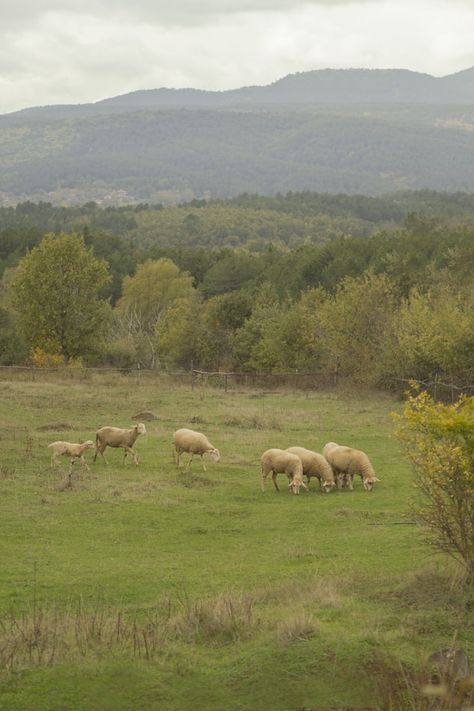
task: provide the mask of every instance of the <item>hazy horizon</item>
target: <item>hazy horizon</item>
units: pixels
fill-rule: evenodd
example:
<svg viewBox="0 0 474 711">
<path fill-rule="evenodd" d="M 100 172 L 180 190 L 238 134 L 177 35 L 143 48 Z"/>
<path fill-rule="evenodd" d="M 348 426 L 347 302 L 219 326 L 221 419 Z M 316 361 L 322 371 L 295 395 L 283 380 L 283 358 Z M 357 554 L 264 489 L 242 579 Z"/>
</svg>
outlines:
<svg viewBox="0 0 474 711">
<path fill-rule="evenodd" d="M 105 0 L 85 0 L 79 9 L 73 0 L 20 0 L 3 10 L 0 34 L 0 114 L 34 106 L 88 103 L 138 90 L 164 87 L 227 90 L 248 86 L 269 84 L 289 74 L 327 68 L 405 69 L 441 77 L 462 71 L 474 66 L 474 6 L 471 0 L 352 0 L 181 0 L 156 4 L 150 0 L 137 0 L 133 7 L 123 0 L 117 0 L 112 14 Z"/>
</svg>

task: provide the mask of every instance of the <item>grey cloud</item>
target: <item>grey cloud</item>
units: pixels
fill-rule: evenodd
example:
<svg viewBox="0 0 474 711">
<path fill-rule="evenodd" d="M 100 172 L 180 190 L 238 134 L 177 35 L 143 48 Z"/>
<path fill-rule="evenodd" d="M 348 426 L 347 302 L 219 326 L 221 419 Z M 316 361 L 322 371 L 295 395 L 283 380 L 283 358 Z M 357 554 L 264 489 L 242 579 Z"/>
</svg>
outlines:
<svg viewBox="0 0 474 711">
<path fill-rule="evenodd" d="M 143 22 L 154 22 L 165 25 L 179 25 L 202 24 L 212 20 L 227 17 L 232 14 L 266 12 L 294 11 L 301 7 L 322 6 L 326 7 L 353 3 L 355 0 L 174 0 L 159 1 L 153 0 L 116 0 L 113 4 L 113 19 L 119 16 L 129 16 Z M 95 17 L 111 17 L 111 0 L 82 0 L 79 6 L 77 0 L 18 0 L 2 8 L 2 27 L 30 24 L 39 18 L 49 14 L 86 14 Z M 372 0 L 358 0 L 359 4 Z"/>
</svg>

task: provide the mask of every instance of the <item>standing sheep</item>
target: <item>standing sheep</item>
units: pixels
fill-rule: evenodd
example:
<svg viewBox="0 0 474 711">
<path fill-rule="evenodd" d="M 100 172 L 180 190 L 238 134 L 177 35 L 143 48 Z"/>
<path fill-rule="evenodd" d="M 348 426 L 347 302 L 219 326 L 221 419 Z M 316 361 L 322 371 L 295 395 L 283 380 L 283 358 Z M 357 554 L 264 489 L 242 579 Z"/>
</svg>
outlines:
<svg viewBox="0 0 474 711">
<path fill-rule="evenodd" d="M 379 481 L 375 474 L 374 469 L 367 455 L 363 451 L 344 446 L 340 446 L 333 443 L 329 443 L 322 449 L 325 456 L 332 468 L 336 476 L 344 475 L 350 490 L 353 490 L 353 478 L 355 474 L 360 474 L 363 484 L 365 490 L 371 491 L 375 483 Z"/>
<path fill-rule="evenodd" d="M 89 440 L 81 444 L 75 443 L 71 443 L 64 441 L 56 441 L 46 445 L 52 450 L 51 465 L 53 468 L 57 463 L 57 458 L 62 455 L 70 458 L 70 467 L 72 471 L 73 462 L 78 459 L 85 468 L 89 471 L 89 468 L 85 460 L 83 455 L 86 449 L 93 448 L 94 446 L 94 441 Z"/>
<path fill-rule="evenodd" d="M 307 478 L 308 485 L 312 476 L 317 477 L 321 486 L 325 493 L 329 493 L 336 485 L 332 469 L 330 465 L 322 454 L 300 447 L 297 446 L 288 448 L 285 450 L 296 455 L 300 458 L 303 466 L 303 473 Z"/>
<path fill-rule="evenodd" d="M 300 487 L 309 490 L 303 480 L 303 465 L 301 460 L 297 455 L 287 451 L 275 448 L 264 451 L 261 457 L 261 483 L 262 491 L 264 491 L 266 478 L 271 471 L 272 473 L 272 478 L 275 489 L 279 492 L 279 488 L 276 479 L 277 473 L 285 473 L 288 477 L 289 482 L 288 488 L 292 490 L 294 494 L 299 494 Z"/>
<path fill-rule="evenodd" d="M 104 455 L 104 452 L 107 446 L 114 448 L 123 448 L 124 452 L 123 463 L 125 463 L 127 454 L 132 454 L 134 459 L 135 465 L 138 465 L 138 457 L 132 448 L 137 438 L 141 434 L 146 434 L 146 429 L 144 423 L 139 423 L 130 429 L 124 429 L 106 426 L 99 429 L 96 433 L 96 448 L 93 460 L 95 462 L 99 452 L 107 465 L 108 463 Z"/>
<path fill-rule="evenodd" d="M 183 452 L 190 453 L 190 458 L 188 464 L 190 470 L 193 457 L 195 454 L 200 455 L 204 471 L 207 471 L 203 455 L 208 453 L 213 461 L 218 462 L 220 459 L 220 451 L 212 445 L 204 434 L 186 428 L 182 428 L 174 432 L 173 437 L 174 452 L 176 453 L 176 464 L 180 467 L 180 457 Z"/>
<path fill-rule="evenodd" d="M 72 487 L 71 478 L 73 465 L 76 460 L 79 460 L 84 467 L 89 471 L 90 471 L 89 467 L 86 462 L 83 455 L 86 449 L 93 448 L 94 446 L 94 441 L 89 440 L 81 444 L 75 443 L 71 443 L 64 441 L 56 441 L 48 444 L 48 448 L 52 449 L 51 465 L 52 467 L 56 465 L 58 456 L 65 456 L 70 458 L 70 468 L 68 474 L 68 484 L 65 486 Z"/>
</svg>

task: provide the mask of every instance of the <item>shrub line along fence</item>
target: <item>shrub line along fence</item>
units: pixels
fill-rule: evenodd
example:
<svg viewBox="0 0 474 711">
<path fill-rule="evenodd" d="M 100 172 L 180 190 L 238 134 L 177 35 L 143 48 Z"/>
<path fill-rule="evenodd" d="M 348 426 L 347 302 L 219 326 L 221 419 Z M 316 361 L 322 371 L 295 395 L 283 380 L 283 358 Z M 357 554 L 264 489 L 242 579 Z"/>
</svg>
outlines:
<svg viewBox="0 0 474 711">
<path fill-rule="evenodd" d="M 355 385 L 352 381 L 343 379 L 335 370 L 311 372 L 269 373 L 253 373 L 197 370 L 193 368 L 189 371 L 174 372 L 163 370 L 135 368 L 87 367 L 75 367 L 59 366 L 53 367 L 13 366 L 0 365 L 0 380 L 14 379 L 36 381 L 46 380 L 55 376 L 60 379 L 86 381 L 93 378 L 94 374 L 106 376 L 116 376 L 128 379 L 138 385 L 166 378 L 177 381 L 184 385 L 189 385 L 192 390 L 209 386 L 221 389 L 227 392 L 235 388 L 264 389 L 287 387 L 304 391 L 335 387 L 340 384 Z M 414 382 L 430 394 L 434 399 L 454 402 L 461 394 L 474 395 L 474 385 L 449 382 L 437 377 L 432 380 L 409 379 L 393 377 L 389 379 L 391 391 L 402 392 L 409 390 Z"/>
</svg>

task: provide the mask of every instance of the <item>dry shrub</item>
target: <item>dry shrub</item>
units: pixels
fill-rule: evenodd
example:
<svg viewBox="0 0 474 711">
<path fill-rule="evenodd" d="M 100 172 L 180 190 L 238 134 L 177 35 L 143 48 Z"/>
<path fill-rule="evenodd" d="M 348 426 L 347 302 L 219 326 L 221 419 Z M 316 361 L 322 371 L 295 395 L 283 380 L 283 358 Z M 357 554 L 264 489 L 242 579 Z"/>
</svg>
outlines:
<svg viewBox="0 0 474 711">
<path fill-rule="evenodd" d="M 85 609 L 81 601 L 74 609 L 62 610 L 52 610 L 34 605 L 22 614 L 12 612 L 0 619 L 0 667 L 12 670 L 29 666 L 50 665 L 94 653 L 115 652 L 149 660 L 155 657 L 172 641 L 199 643 L 223 644 L 251 637 L 260 624 L 254 609 L 255 602 L 251 596 L 228 592 L 213 599 L 190 601 L 165 599 L 158 608 L 154 608 L 138 618 L 97 605 L 94 609 Z"/>
<path fill-rule="evenodd" d="M 15 469 L 10 467 L 6 465 L 0 464 L 0 479 L 12 479 L 15 477 L 16 471 Z"/>
<path fill-rule="evenodd" d="M 182 610 L 169 618 L 167 626 L 169 634 L 188 642 L 209 642 L 223 644 L 251 637 L 254 631 L 260 626 L 261 622 L 255 615 L 255 601 L 252 596 L 236 593 L 226 593 L 214 599 L 181 602 Z"/>
<path fill-rule="evenodd" d="M 424 663 L 417 671 L 382 651 L 375 650 L 367 662 L 365 669 L 374 682 L 379 700 L 380 711 L 431 711 L 435 709 L 441 711 L 454 711 L 462 709 L 466 711 L 473 711 L 472 701 L 467 700 L 473 694 L 474 686 L 474 676 L 468 676 L 458 680 L 452 685 L 429 683 L 430 675 L 428 666 Z"/>
<path fill-rule="evenodd" d="M 86 611 L 80 603 L 75 611 L 63 611 L 35 608 L 22 614 L 11 613 L 8 617 L 0 619 L 0 666 L 11 670 L 27 666 L 48 665 L 91 653 L 114 649 L 132 656 L 150 659 L 161 649 L 165 635 L 164 623 L 158 619 L 141 622 L 127 618 L 120 612 L 113 615 L 102 607 Z"/>
<path fill-rule="evenodd" d="M 321 624 L 310 615 L 303 612 L 288 618 L 279 624 L 277 628 L 277 636 L 280 641 L 288 644 L 295 642 L 307 640 L 314 636 L 317 632 L 321 630 Z"/>
</svg>

